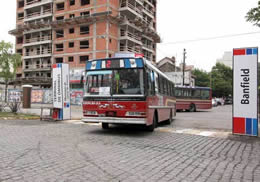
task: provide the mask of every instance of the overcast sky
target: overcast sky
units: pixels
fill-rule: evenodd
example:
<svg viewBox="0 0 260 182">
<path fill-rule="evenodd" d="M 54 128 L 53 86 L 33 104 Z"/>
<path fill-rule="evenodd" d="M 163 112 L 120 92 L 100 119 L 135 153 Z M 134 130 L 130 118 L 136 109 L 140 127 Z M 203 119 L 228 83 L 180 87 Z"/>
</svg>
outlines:
<svg viewBox="0 0 260 182">
<path fill-rule="evenodd" d="M 183 43 L 175 43 L 182 41 L 200 39 L 214 37 L 252 32 L 260 32 L 260 28 L 254 26 L 250 23 L 246 22 L 244 17 L 250 8 L 258 6 L 257 5 L 258 0 L 175 0 L 158 0 L 158 14 L 157 12 L 158 31 L 162 39 L 162 43 L 158 45 L 157 55 L 157 61 L 166 56 L 170 57 L 175 56 L 179 64 L 182 60 L 183 47 L 187 49 L 187 64 L 192 64 L 196 67 L 206 70 L 210 70 L 215 63 L 217 58 L 221 58 L 225 51 L 230 51 L 234 48 L 253 46 L 260 46 L 260 33 L 243 36 L 202 41 L 194 41 Z M 0 8 L 1 17 L 0 18 L 0 39 L 14 43 L 14 36 L 8 35 L 8 31 L 15 28 L 15 19 L 16 5 L 15 0 L 7 0 Z"/>
<path fill-rule="evenodd" d="M 253 46 L 259 46 L 260 42 L 260 33 L 244 36 L 210 40 L 185 43 L 171 44 L 180 41 L 191 40 L 204 38 L 217 37 L 227 35 L 238 34 L 252 32 L 260 32 L 260 29 L 247 22 L 244 17 L 249 10 L 250 9 L 257 6 L 257 0 L 177 0 L 161 0 L 158 4 L 158 31 L 162 38 L 162 44 L 159 44 L 157 52 L 159 60 L 166 56 L 175 56 L 179 64 L 183 59 L 183 48 L 186 48 L 187 52 L 187 64 L 192 64 L 196 67 L 206 70 L 210 70 L 213 65 L 215 65 L 217 58 L 221 58 L 225 51 L 230 51 L 234 48 Z"/>
</svg>

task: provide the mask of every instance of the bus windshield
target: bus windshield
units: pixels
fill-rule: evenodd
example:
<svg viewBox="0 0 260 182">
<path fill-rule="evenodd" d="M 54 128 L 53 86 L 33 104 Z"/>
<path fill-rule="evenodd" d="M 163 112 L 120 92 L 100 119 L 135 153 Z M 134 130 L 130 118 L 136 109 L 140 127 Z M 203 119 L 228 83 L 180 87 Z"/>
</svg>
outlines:
<svg viewBox="0 0 260 182">
<path fill-rule="evenodd" d="M 86 77 L 87 75 L 86 81 L 87 79 L 86 91 L 86 95 L 110 96 L 115 95 L 144 95 L 144 87 L 143 70 L 141 69 L 123 69 L 119 70 L 115 70 L 93 71 L 88 71 Z"/>
</svg>

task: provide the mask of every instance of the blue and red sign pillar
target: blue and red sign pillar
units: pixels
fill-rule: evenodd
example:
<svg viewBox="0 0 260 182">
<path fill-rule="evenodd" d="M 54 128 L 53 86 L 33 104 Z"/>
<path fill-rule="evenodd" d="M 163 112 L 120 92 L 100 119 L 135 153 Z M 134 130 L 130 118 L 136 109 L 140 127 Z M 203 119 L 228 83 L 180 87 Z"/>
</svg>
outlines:
<svg viewBox="0 0 260 182">
<path fill-rule="evenodd" d="M 257 78 L 258 56 L 258 48 L 241 48 L 239 49 L 234 49 L 233 52 L 233 124 L 233 134 L 252 136 L 258 136 L 258 91 Z"/>
<path fill-rule="evenodd" d="M 53 119 L 56 120 L 66 120 L 71 118 L 70 96 L 70 89 L 69 80 L 70 82 L 69 73 L 69 65 L 64 63 L 60 64 L 56 64 L 52 65 L 52 76 L 53 80 L 52 84 L 53 90 Z"/>
</svg>

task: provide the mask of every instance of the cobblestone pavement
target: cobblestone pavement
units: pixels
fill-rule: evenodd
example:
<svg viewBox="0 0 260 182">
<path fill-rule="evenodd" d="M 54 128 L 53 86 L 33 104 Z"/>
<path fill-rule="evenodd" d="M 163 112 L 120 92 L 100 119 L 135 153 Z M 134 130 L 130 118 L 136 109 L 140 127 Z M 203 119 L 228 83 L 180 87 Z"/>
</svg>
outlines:
<svg viewBox="0 0 260 182">
<path fill-rule="evenodd" d="M 260 182 L 260 142 L 259 138 L 227 137 L 228 138 L 209 137 L 179 133 L 163 132 L 158 129 L 154 133 L 147 132 L 140 128 L 132 127 L 128 128 L 124 127 L 113 127 L 112 129 L 105 131 L 98 126 L 92 126 L 84 124 L 55 123 L 35 121 L 0 121 L 0 181 L 55 181 L 59 182 L 64 181 L 113 181 L 117 182 L 122 181 L 185 181 L 190 182 L 197 181 L 199 182 L 208 181 L 212 182 L 217 181 L 229 182 L 227 181 L 251 181 Z"/>
</svg>

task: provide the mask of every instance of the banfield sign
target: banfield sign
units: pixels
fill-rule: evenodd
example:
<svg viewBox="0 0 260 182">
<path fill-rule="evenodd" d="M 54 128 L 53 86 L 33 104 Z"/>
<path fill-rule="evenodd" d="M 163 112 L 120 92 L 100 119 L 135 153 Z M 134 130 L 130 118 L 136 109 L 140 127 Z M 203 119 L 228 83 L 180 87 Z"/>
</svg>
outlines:
<svg viewBox="0 0 260 182">
<path fill-rule="evenodd" d="M 233 134 L 247 135 L 252 136 L 258 136 L 258 118 L 257 95 L 257 72 L 258 52 L 258 48 L 244 48 L 240 49 L 234 49 L 233 52 Z"/>
</svg>

